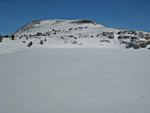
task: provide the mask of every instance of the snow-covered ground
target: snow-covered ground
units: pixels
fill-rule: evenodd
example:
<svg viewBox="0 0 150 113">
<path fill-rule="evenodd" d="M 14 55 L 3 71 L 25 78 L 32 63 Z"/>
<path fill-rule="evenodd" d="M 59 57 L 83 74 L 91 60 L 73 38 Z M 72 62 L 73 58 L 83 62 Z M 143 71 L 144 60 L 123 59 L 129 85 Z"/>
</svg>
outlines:
<svg viewBox="0 0 150 113">
<path fill-rule="evenodd" d="M 0 55 L 0 113 L 150 113 L 150 56 L 150 52 L 147 50 L 134 50 L 112 49 L 83 49 L 79 48 L 65 49 L 35 48 L 26 49 L 9 54 Z"/>
</svg>

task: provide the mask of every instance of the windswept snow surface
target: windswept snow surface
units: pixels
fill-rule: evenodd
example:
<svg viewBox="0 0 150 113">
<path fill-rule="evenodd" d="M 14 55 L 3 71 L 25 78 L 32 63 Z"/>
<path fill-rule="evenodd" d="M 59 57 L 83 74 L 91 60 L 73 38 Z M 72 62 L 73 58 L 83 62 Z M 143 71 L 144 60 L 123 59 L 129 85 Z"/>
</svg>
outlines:
<svg viewBox="0 0 150 113">
<path fill-rule="evenodd" d="M 148 50 L 139 51 L 135 50 L 109 49 L 68 49 L 60 49 L 32 48 L 8 54 L 0 55 L 0 113 L 150 113 L 150 57 L 149 59 L 150 53 Z"/>
</svg>

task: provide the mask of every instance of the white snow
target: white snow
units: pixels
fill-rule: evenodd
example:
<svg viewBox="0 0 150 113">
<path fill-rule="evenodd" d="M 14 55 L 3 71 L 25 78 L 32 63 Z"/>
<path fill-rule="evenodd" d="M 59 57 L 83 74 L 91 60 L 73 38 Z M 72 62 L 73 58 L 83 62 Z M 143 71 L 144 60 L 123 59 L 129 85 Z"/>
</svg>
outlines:
<svg viewBox="0 0 150 113">
<path fill-rule="evenodd" d="M 150 53 L 148 50 L 134 50 L 112 49 L 81 49 L 77 48 L 67 49 L 34 48 L 33 48 L 28 49 L 24 49 L 20 51 L 9 54 L 0 55 L 0 113 L 150 113 L 150 81 L 149 83 L 150 77 L 150 57 L 149 59 Z"/>
<path fill-rule="evenodd" d="M 52 19 L 54 20 L 44 20 L 35 22 L 31 22 L 25 25 L 20 29 L 16 31 L 15 35 L 18 36 L 26 34 L 25 35 L 35 34 L 40 31 L 42 33 L 44 33 L 53 30 L 51 29 L 58 30 L 62 30 L 69 31 L 70 28 L 74 28 L 72 29 L 76 28 L 81 27 L 85 28 L 83 27 L 87 27 L 89 28 L 90 26 L 90 29 L 84 30 L 86 32 L 90 31 L 91 32 L 96 32 L 96 31 L 101 29 L 105 26 L 98 24 L 74 24 L 69 22 L 77 21 L 79 20 L 58 20 Z M 80 32 L 79 30 L 73 32 L 76 32 L 74 33 Z M 114 30 L 113 28 L 112 30 Z"/>
<path fill-rule="evenodd" d="M 150 53 L 148 49 L 150 45 L 145 48 L 137 50 L 129 49 L 125 49 L 125 44 L 122 44 L 118 39 L 118 33 L 119 29 L 108 28 L 96 23 L 73 24 L 72 21 L 78 21 L 76 20 L 44 20 L 42 21 L 38 21 L 27 24 L 15 32 L 15 41 L 8 38 L 4 38 L 2 43 L 0 43 L 0 113 L 150 113 L 150 81 L 149 83 L 150 77 L 149 75 L 150 71 Z M 102 35 L 103 32 L 113 32 L 114 40 L 107 36 Z M 34 42 L 31 47 L 26 47 L 30 42 Z M 37 32 L 43 33 L 42 36 L 36 36 Z M 41 40 L 44 40 L 44 45 L 39 44 Z M 145 39 L 139 38 L 138 41 L 145 41 Z M 131 36 L 134 34 L 126 34 Z M 127 39 L 130 43 L 130 38 Z"/>
<path fill-rule="evenodd" d="M 76 40 L 77 42 L 77 44 L 72 44 L 72 42 L 76 41 L 72 38 L 61 39 L 60 37 L 56 37 L 52 38 L 48 37 L 43 37 L 39 39 L 37 38 L 30 38 L 27 40 L 24 38 L 15 40 L 7 39 L 9 38 L 4 38 L 2 43 L 0 43 L 0 56 L 1 54 L 5 54 L 12 53 L 17 51 L 21 51 L 25 49 L 38 48 L 100 48 L 98 49 L 103 48 L 109 48 L 113 49 L 111 48 L 117 49 L 115 48 L 125 49 L 125 45 L 122 45 L 117 42 L 107 43 L 109 42 L 100 42 L 100 39 L 98 38 L 81 38 Z M 48 41 L 44 42 L 44 45 L 40 45 L 40 40 L 44 40 L 45 39 Z M 27 46 L 29 42 L 33 42 L 33 43 L 32 47 L 28 48 Z M 25 43 L 22 42 L 25 41 Z"/>
<path fill-rule="evenodd" d="M 123 31 L 125 31 L 124 30 L 106 27 L 100 24 L 95 23 L 91 21 L 93 23 L 79 23 L 81 24 L 71 22 L 78 21 L 80 20 L 57 20 L 53 19 L 55 20 L 44 20 L 31 22 L 25 25 L 18 30 L 14 33 L 15 37 L 15 41 L 8 38 L 4 38 L 2 43 L 0 43 L 0 54 L 2 54 L 11 53 L 16 51 L 26 49 L 30 49 L 26 46 L 31 42 L 34 44 L 30 47 L 33 48 L 112 48 L 120 48 L 125 49 L 127 45 L 126 43 L 125 45 L 125 41 L 129 43 L 131 42 L 131 38 L 123 39 L 118 39 L 118 36 L 123 36 L 122 35 L 118 35 L 118 32 Z M 136 41 L 138 41 L 135 43 L 141 43 L 140 41 L 148 42 L 149 44 L 150 40 L 150 39 L 147 39 L 138 37 Z M 107 32 L 108 33 L 112 33 L 113 38 L 108 38 L 110 37 L 102 34 Z M 137 33 L 136 35 L 134 34 L 126 33 L 125 36 L 135 36 L 139 34 Z M 46 40 L 42 46 L 39 44 L 41 40 L 45 40 L 46 38 Z M 142 35 L 147 34 L 150 38 L 150 34 L 146 32 L 141 32 Z M 149 49 L 150 45 L 146 45 L 148 46 L 143 49 Z M 42 35 L 37 35 L 37 33 L 42 33 Z M 140 32 L 141 31 L 137 31 L 135 32 Z M 139 48 L 142 49 L 144 48 Z"/>
</svg>

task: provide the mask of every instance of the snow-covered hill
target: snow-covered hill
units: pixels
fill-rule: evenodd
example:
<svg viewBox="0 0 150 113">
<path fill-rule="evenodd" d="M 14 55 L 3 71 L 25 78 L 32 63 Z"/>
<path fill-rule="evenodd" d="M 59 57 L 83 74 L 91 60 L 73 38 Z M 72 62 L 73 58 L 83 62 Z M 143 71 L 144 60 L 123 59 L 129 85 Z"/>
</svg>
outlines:
<svg viewBox="0 0 150 113">
<path fill-rule="evenodd" d="M 4 38 L 2 43 L 0 43 L 0 48 L 4 48 L 0 51 L 9 51 L 9 48 L 15 50 L 20 48 L 35 47 L 41 47 L 62 48 L 112 48 L 132 48 L 136 49 L 145 48 L 150 48 L 150 33 L 146 32 L 129 30 L 125 30 L 112 28 L 109 28 L 97 23 L 90 20 L 56 20 L 52 19 L 54 20 L 41 20 L 33 21 L 25 25 L 16 31 L 16 32 L 9 36 L 9 38 Z"/>
<path fill-rule="evenodd" d="M 150 33 L 138 31 L 125 30 L 109 28 L 88 20 L 43 20 L 41 21 L 34 21 L 27 24 L 9 36 L 4 37 L 0 36 L 0 113 L 150 113 L 150 89 L 149 91 L 150 84 L 149 80 L 150 66 L 150 53 L 147 48 L 150 48 Z M 16 51 L 21 50 L 12 54 L 3 54 Z M 94 48 L 104 48 L 102 49 L 92 49 Z M 138 49 L 143 51 L 133 50 Z M 68 49 L 61 49 L 66 48 Z"/>
</svg>

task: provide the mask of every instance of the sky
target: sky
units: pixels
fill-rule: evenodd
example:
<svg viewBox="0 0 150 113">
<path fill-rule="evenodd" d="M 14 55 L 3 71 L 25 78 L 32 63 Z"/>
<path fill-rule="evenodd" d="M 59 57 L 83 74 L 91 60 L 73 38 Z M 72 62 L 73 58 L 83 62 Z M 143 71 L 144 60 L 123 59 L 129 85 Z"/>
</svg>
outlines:
<svg viewBox="0 0 150 113">
<path fill-rule="evenodd" d="M 80 19 L 92 20 L 101 24 L 108 27 L 109 27 L 134 30 L 150 31 L 150 0 L 0 0 L 0 34 L 3 35 L 8 35 L 14 32 L 18 29 L 25 24 L 34 20 L 53 19 L 63 19 L 67 20 Z"/>
</svg>

